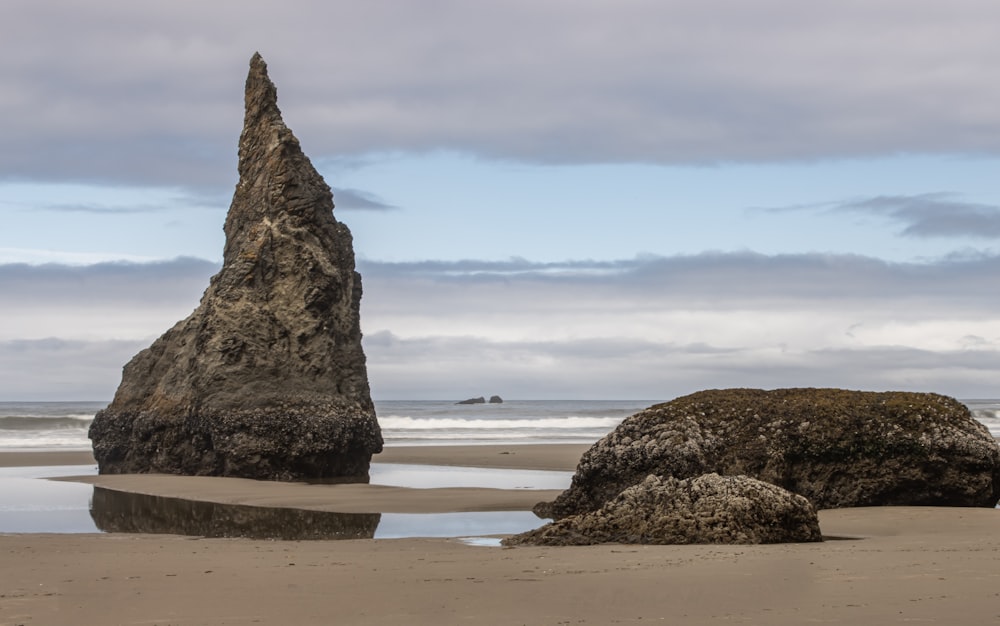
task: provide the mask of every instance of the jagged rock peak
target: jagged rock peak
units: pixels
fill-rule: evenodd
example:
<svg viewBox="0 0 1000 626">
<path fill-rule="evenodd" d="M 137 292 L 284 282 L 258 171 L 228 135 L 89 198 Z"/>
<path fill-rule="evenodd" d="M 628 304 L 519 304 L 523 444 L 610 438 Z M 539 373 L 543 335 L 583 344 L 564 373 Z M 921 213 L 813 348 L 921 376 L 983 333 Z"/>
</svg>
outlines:
<svg viewBox="0 0 1000 626">
<path fill-rule="evenodd" d="M 250 60 L 250 67 L 246 81 L 244 98 L 245 102 L 244 124 L 240 139 L 238 170 L 241 182 L 254 178 L 260 173 L 253 170 L 253 165 L 270 150 L 292 147 L 293 151 L 301 152 L 298 141 L 284 123 L 280 110 L 277 105 L 277 89 L 268 76 L 266 63 L 258 52 Z"/>
<path fill-rule="evenodd" d="M 284 126 L 277 104 L 277 89 L 269 77 L 266 63 L 259 52 L 255 52 L 250 61 L 248 74 L 245 89 L 245 111 L 244 128 L 253 127 L 252 122 L 260 118 L 267 118 L 279 123 Z"/>
<path fill-rule="evenodd" d="M 277 104 L 277 91 L 267 72 L 267 66 L 260 54 L 256 52 L 251 60 L 245 88 L 245 112 L 243 129 L 240 137 L 238 170 L 239 179 L 224 229 L 227 241 L 224 253 L 224 263 L 236 262 L 241 255 L 252 254 L 245 246 L 254 247 L 258 236 L 279 219 L 290 218 L 294 227 L 301 227 L 303 222 L 320 222 L 326 230 L 335 226 L 333 196 L 329 187 L 302 151 L 299 141 L 285 124 Z"/>
<path fill-rule="evenodd" d="M 371 455 L 381 450 L 382 439 L 370 395 L 360 329 L 361 276 L 356 272 L 351 232 L 334 218 L 332 191 L 302 152 L 298 141 L 282 120 L 274 87 L 262 58 L 257 54 L 251 59 L 245 94 L 246 111 L 239 149 L 239 179 L 224 227 L 226 238 L 222 269 L 213 277 L 198 307 L 125 365 L 121 383 L 111 404 L 96 416 L 89 432 L 101 473 L 152 472 L 222 475 L 278 479 L 350 477 L 366 479 Z"/>
</svg>

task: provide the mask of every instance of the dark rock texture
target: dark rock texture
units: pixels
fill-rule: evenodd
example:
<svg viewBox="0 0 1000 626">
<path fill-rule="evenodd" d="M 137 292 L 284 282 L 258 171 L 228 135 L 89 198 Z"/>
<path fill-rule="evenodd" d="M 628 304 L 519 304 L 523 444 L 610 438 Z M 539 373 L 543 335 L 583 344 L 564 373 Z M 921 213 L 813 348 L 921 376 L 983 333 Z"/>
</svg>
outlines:
<svg viewBox="0 0 1000 626">
<path fill-rule="evenodd" d="M 477 397 L 475 398 L 471 398 L 460 401 L 455 404 L 457 405 L 485 404 L 486 401 L 484 397 Z"/>
<path fill-rule="evenodd" d="M 352 477 L 367 479 L 371 455 L 382 450 L 382 439 L 370 395 L 359 322 L 361 279 L 356 271 L 350 231 L 333 217 L 333 193 L 302 152 L 298 141 L 282 120 L 274 87 L 261 56 L 253 55 L 246 84 L 244 125 L 239 144 L 239 179 L 224 228 L 226 236 L 223 267 L 211 281 L 197 309 L 125 365 L 122 381 L 112 403 L 96 415 L 89 433 L 101 474 L 154 472 L 237 476 L 265 479 Z"/>
<path fill-rule="evenodd" d="M 494 395 L 490 397 L 489 402 L 491 404 L 498 404 L 503 403 L 503 399 L 498 395 Z"/>
<path fill-rule="evenodd" d="M 771 484 L 743 476 L 721 477 L 716 473 L 689 479 L 661 478 L 650 474 L 641 482 L 626 489 L 598 510 L 565 518 L 528 532 L 505 539 L 504 545 L 586 545 L 602 543 L 669 544 L 748 544 L 814 542 L 822 540 L 817 514 L 808 500 Z"/>
<path fill-rule="evenodd" d="M 539 514 L 556 518 L 595 510 L 650 474 L 687 478 L 714 472 L 724 475 L 747 475 L 805 496 L 818 508 L 884 505 L 994 506 L 1000 497 L 1000 449 L 985 427 L 972 418 L 967 408 L 956 400 L 935 394 L 900 392 L 877 393 L 828 389 L 730 389 L 703 391 L 648 408 L 628 418 L 583 454 L 569 489 L 549 505 L 538 505 Z"/>
</svg>

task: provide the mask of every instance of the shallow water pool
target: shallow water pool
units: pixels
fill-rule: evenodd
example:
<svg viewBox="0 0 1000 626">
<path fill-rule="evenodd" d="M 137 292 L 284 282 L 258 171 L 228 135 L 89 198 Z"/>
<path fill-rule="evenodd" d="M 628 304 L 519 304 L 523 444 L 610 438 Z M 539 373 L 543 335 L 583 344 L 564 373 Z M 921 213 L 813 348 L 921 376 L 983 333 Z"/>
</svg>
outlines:
<svg viewBox="0 0 1000 626">
<path fill-rule="evenodd" d="M 519 533 L 539 526 L 545 521 L 526 511 L 472 512 L 419 514 L 350 514 L 203 502 L 114 491 L 80 483 L 45 480 L 52 477 L 96 474 L 96 466 L 67 466 L 0 468 L 0 533 L 86 533 L 109 532 L 166 533 L 196 536 L 245 537 L 264 539 L 323 539 L 435 537 L 459 537 L 473 545 L 498 545 L 498 541 L 483 536 Z M 416 488 L 473 487 L 516 489 L 561 489 L 568 486 L 572 473 L 562 472 L 386 464 L 372 464 L 371 484 Z"/>
</svg>

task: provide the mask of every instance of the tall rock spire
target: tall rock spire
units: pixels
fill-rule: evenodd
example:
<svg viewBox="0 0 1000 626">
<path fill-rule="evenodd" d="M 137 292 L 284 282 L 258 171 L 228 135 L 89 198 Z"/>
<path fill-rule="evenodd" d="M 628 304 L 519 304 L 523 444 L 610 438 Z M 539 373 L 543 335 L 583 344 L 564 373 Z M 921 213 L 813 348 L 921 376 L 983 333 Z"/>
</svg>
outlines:
<svg viewBox="0 0 1000 626">
<path fill-rule="evenodd" d="M 333 217 L 333 193 L 303 153 L 297 139 L 281 118 L 276 91 L 261 55 L 253 55 L 246 84 L 244 125 L 239 144 L 239 179 L 224 227 L 226 238 L 223 267 L 212 279 L 197 309 L 132 359 L 124 368 L 122 381 L 112 403 L 96 416 L 90 431 L 101 473 L 162 472 L 281 479 L 332 477 L 366 478 L 371 455 L 381 450 L 382 440 L 370 395 L 359 322 L 362 277 L 356 272 L 350 231 Z"/>
</svg>

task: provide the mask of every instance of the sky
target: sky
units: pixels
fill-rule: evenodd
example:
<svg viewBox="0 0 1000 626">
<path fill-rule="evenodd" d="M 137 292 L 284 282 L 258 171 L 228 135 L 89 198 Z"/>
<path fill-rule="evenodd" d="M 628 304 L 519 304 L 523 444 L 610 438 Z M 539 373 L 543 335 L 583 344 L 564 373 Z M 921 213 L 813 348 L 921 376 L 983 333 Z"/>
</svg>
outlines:
<svg viewBox="0 0 1000 626">
<path fill-rule="evenodd" d="M 1000 80 L 1000 5 L 991 0 L 878 0 L 805 3 L 798 0 L 750 0 L 258 1 L 173 2 L 4 0 L 0 41 L 0 400 L 111 400 L 127 361 L 195 307 L 222 257 L 222 226 L 234 188 L 246 71 L 255 50 L 266 59 L 285 121 L 334 192 L 336 217 L 351 229 L 364 290 L 360 316 L 374 399 L 453 399 L 496 394 L 512 399 L 646 399 L 657 402 L 706 388 L 812 386 L 936 392 L 966 398 L 1000 398 Z"/>
</svg>

